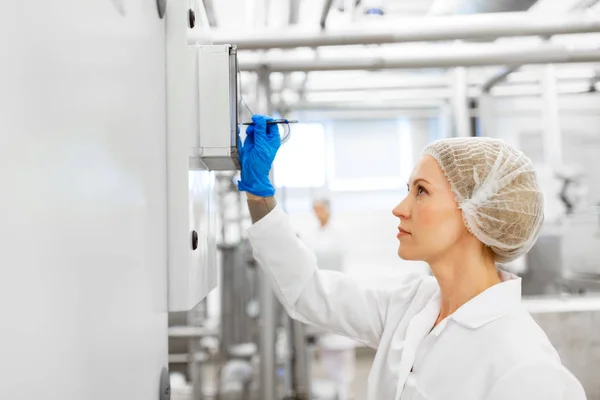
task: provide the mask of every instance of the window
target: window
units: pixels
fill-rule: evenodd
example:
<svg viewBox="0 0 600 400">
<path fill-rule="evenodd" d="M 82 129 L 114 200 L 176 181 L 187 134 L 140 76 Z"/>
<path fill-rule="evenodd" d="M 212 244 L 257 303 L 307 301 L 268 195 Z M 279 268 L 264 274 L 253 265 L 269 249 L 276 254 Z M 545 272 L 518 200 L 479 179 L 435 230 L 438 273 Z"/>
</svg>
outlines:
<svg viewBox="0 0 600 400">
<path fill-rule="evenodd" d="M 290 125 L 291 129 L 291 135 L 289 139 L 281 148 L 278 153 L 274 162 L 274 174 L 275 186 L 280 187 L 299 188 L 320 187 L 324 186 L 326 174 L 325 167 L 325 136 L 324 125 L 317 123 L 304 123 Z M 282 127 L 282 130 L 288 128 Z"/>
<path fill-rule="evenodd" d="M 405 172 L 410 170 L 412 147 L 410 137 L 411 133 L 408 121 L 404 119 L 388 119 L 384 120 L 339 120 L 334 122 L 333 129 L 328 148 L 332 155 L 328 159 L 328 170 L 331 190 L 338 191 L 388 190 L 401 188 L 405 183 Z"/>
</svg>

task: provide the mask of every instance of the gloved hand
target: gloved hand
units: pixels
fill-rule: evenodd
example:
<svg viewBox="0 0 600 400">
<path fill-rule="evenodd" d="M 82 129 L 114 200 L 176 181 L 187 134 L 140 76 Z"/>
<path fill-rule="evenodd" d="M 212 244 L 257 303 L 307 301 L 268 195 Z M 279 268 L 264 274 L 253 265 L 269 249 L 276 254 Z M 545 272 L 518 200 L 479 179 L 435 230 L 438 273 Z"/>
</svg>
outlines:
<svg viewBox="0 0 600 400">
<path fill-rule="evenodd" d="M 249 126 L 246 131 L 246 138 L 242 146 L 238 144 L 238 151 L 241 167 L 241 180 L 237 182 L 239 191 L 245 191 L 257 196 L 264 197 L 274 196 L 275 190 L 269 179 L 269 174 L 276 154 L 281 145 L 281 139 L 277 124 L 267 124 L 267 121 L 272 121 L 273 119 L 269 117 L 261 115 L 253 115 L 252 118 L 254 124 Z"/>
</svg>

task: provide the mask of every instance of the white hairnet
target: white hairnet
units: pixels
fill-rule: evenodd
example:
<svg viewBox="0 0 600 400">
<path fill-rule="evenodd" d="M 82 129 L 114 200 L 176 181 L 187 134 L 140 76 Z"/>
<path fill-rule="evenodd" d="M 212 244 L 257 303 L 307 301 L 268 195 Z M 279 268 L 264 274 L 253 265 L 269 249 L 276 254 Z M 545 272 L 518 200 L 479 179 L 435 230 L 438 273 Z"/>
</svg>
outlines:
<svg viewBox="0 0 600 400">
<path fill-rule="evenodd" d="M 481 242 L 489 246 L 495 254 L 495 260 L 502 263 L 513 261 L 529 251 L 537 239 L 543 220 L 543 196 L 539 189 L 531 160 L 521 152 L 508 145 L 502 140 L 479 137 L 451 138 L 434 141 L 427 146 L 422 153 L 432 156 L 438 163 L 449 181 L 463 215 L 466 226 Z"/>
</svg>

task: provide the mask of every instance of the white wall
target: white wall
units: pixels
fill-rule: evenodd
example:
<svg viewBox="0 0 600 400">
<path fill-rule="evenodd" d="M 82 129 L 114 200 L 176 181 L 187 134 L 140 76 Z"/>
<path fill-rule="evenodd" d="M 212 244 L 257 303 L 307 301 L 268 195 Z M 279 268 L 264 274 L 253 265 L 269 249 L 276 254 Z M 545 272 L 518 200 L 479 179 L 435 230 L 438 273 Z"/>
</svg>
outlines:
<svg viewBox="0 0 600 400">
<path fill-rule="evenodd" d="M 0 15 L 0 180 L 2 186 L 0 205 L 0 398 L 26 400 L 147 400 L 157 398 L 160 368 L 167 363 L 166 263 L 165 88 L 164 25 L 157 17 L 155 1 L 96 0 L 90 1 L 3 0 Z"/>
</svg>

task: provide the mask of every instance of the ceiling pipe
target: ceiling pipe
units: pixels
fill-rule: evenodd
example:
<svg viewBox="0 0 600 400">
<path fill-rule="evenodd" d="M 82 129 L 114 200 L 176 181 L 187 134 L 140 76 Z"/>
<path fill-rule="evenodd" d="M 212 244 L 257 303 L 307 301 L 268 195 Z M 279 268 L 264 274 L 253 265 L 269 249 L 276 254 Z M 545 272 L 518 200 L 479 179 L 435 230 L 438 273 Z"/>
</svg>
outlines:
<svg viewBox="0 0 600 400">
<path fill-rule="evenodd" d="M 507 48 L 499 48 L 479 49 L 475 51 L 455 50 L 445 53 L 437 52 L 415 55 L 405 54 L 400 56 L 386 57 L 327 57 L 312 59 L 295 59 L 291 57 L 268 58 L 263 60 L 240 60 L 240 69 L 246 71 L 254 71 L 264 68 L 271 72 L 318 71 L 378 70 L 393 69 L 438 68 L 465 67 L 499 65 L 517 66 L 535 64 L 600 62 L 600 49 L 570 49 L 563 45 L 543 44 L 542 45 Z"/>
<path fill-rule="evenodd" d="M 507 13 L 490 15 L 483 14 L 458 16 L 438 17 L 412 18 L 385 29 L 370 25 L 362 26 L 358 29 L 350 29 L 331 31 L 288 29 L 279 31 L 267 30 L 260 32 L 225 32 L 216 30 L 212 32 L 214 44 L 235 44 L 239 50 L 264 50 L 274 48 L 285 48 L 354 45 L 359 45 L 414 42 L 464 40 L 492 39 L 502 37 L 539 36 L 600 32 L 600 15 L 583 13 L 542 16 L 534 16 L 529 13 Z M 193 35 L 189 39 L 191 44 L 195 43 Z"/>
<path fill-rule="evenodd" d="M 379 107 L 392 106 L 398 104 L 407 104 L 418 103 L 421 107 L 427 103 L 433 103 L 446 104 L 452 97 L 452 90 L 430 90 L 423 92 L 410 91 L 406 93 L 402 92 L 398 92 L 395 96 L 390 96 L 383 98 L 376 96 L 372 100 L 367 96 L 363 96 L 363 100 L 352 98 L 340 98 L 324 100 L 320 99 L 308 100 L 303 100 L 295 102 L 290 102 L 287 104 L 290 110 L 305 109 L 311 108 L 318 109 L 343 108 L 351 106 L 364 107 Z M 495 95 L 494 97 L 501 98 L 529 97 L 540 98 L 543 94 L 543 89 L 538 86 L 524 87 L 514 91 L 509 91 Z M 566 86 L 558 89 L 558 93 L 562 95 L 569 95 L 581 93 L 579 85 L 570 87 Z M 477 97 L 478 93 L 474 87 L 468 90 L 468 97 L 473 98 Z"/>
<path fill-rule="evenodd" d="M 494 13 L 505 12 L 526 11 L 538 1 L 536 0 L 458 0 L 436 0 L 432 5 L 428 13 L 439 15 L 450 14 Z"/>
<path fill-rule="evenodd" d="M 504 68 L 498 73 L 489 78 L 481 87 L 482 93 L 490 93 L 492 88 L 503 81 L 512 73 L 518 70 L 521 66 L 513 66 Z"/>
<path fill-rule="evenodd" d="M 321 15 L 320 24 L 321 29 L 325 29 L 330 10 L 333 4 L 333 0 L 324 0 L 324 3 Z"/>
<path fill-rule="evenodd" d="M 296 91 L 303 90 L 308 93 L 339 92 L 350 92 L 376 90 L 385 92 L 406 89 L 448 88 L 451 83 L 451 75 L 445 74 L 431 76 L 415 74 L 408 74 L 400 76 L 378 76 L 337 78 L 333 77 L 314 77 L 305 83 L 303 78 L 284 87 Z M 557 70 L 559 82 L 588 82 L 598 78 L 595 72 L 591 69 L 582 69 L 572 70 Z M 536 70 L 523 71 L 512 75 L 510 80 L 502 82 L 503 86 L 515 86 L 523 84 L 538 84 L 540 79 L 540 71 Z M 486 83 L 486 76 L 470 73 L 468 85 L 477 89 Z M 281 80 L 273 79 L 271 85 L 274 93 L 282 91 L 284 86 Z"/>
<path fill-rule="evenodd" d="M 450 87 L 447 81 L 436 80 L 428 82 L 424 80 L 422 84 L 416 85 L 402 83 L 389 85 L 376 84 L 372 86 L 362 85 L 355 85 L 344 87 L 307 87 L 304 92 L 308 94 L 319 93 L 335 93 L 342 92 L 346 93 L 357 92 L 361 92 L 373 90 L 387 92 L 410 89 L 442 89 Z M 493 87 L 509 87 L 518 86 L 524 84 L 535 84 L 539 83 L 539 78 L 524 82 L 502 82 L 504 83 Z M 561 82 L 581 83 L 598 81 L 598 78 L 589 77 L 587 78 L 572 78 L 560 79 Z M 474 82 L 468 82 L 469 88 L 477 89 L 481 84 Z M 280 86 L 273 86 L 273 93 L 281 92 L 283 88 Z M 290 87 L 291 90 L 300 90 L 295 87 Z"/>
<path fill-rule="evenodd" d="M 498 84 L 505 80 L 509 75 L 516 71 L 520 69 L 520 66 L 513 66 L 511 67 L 506 67 L 502 69 L 497 73 L 493 75 L 483 84 L 482 89 L 482 93 L 486 94 L 490 93 L 493 87 Z M 581 0 L 573 5 L 571 5 L 569 11 L 572 12 L 589 8 L 596 4 L 599 0 Z M 551 36 L 547 36 L 545 40 L 550 40 Z M 537 0 L 533 2 L 535 4 Z"/>
<path fill-rule="evenodd" d="M 351 102 L 347 103 L 337 102 L 301 102 L 290 104 L 291 111 L 308 110 L 328 111 L 335 110 L 396 110 L 400 109 L 413 110 L 417 110 L 426 108 L 430 108 L 434 109 L 443 105 L 444 101 L 433 99 L 419 99 L 413 100 L 408 99 L 397 102 L 388 102 L 384 104 L 372 104 L 361 102 Z"/>
</svg>

